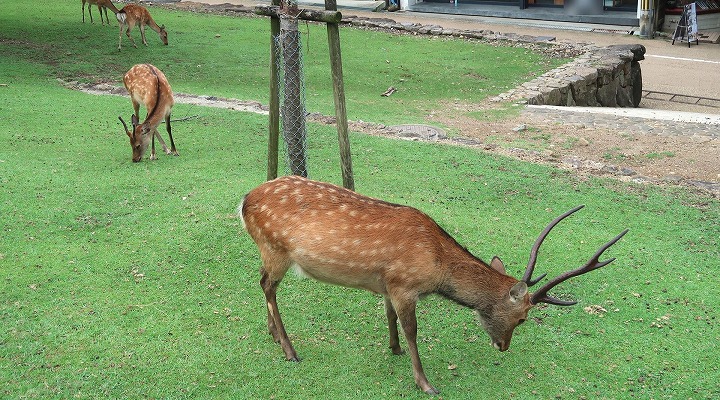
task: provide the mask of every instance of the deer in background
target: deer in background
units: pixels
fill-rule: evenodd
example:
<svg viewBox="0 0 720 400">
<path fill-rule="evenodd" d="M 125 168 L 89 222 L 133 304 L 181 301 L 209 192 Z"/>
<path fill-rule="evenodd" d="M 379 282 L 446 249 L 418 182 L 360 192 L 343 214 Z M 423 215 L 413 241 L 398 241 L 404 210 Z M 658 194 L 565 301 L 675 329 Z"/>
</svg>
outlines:
<svg viewBox="0 0 720 400">
<path fill-rule="evenodd" d="M 119 117 L 129 138 L 133 153 L 132 160 L 136 162 L 140 161 L 147 149 L 149 143 L 152 142 L 152 146 L 150 160 L 156 160 L 155 145 L 156 136 L 166 154 L 179 155 L 175 146 L 171 131 L 170 116 L 174 101 L 172 90 L 164 73 L 150 64 L 136 64 L 124 75 L 123 82 L 130 96 L 133 105 L 134 113 L 131 118 L 133 128 L 131 132 L 122 117 Z M 157 128 L 164 118 L 171 145 L 170 151 L 158 132 Z M 145 104 L 147 115 L 144 122 L 139 123 L 139 104 Z"/>
<path fill-rule="evenodd" d="M 492 346 L 501 351 L 509 348 L 514 329 L 526 320 L 530 309 L 541 302 L 568 307 L 576 302 L 557 299 L 547 294 L 551 289 L 565 280 L 605 266 L 615 259 L 600 261 L 601 254 L 626 234 L 627 229 L 601 247 L 584 266 L 560 275 L 532 294 L 527 290 L 545 277 L 532 278 L 539 247 L 552 228 L 563 219 L 584 206 L 576 207 L 552 221 L 539 236 L 531 250 L 531 257 L 521 281 L 507 275 L 502 261 L 495 256 L 489 265 L 473 255 L 459 244 L 431 218 L 415 208 L 389 203 L 360 195 L 347 189 L 290 175 L 269 181 L 250 191 L 244 198 L 238 209 L 245 227 L 258 247 L 262 261 L 260 285 L 266 296 L 268 329 L 275 341 L 280 343 L 287 360 L 300 361 L 286 333 L 276 301 L 277 288 L 288 269 L 293 268 L 302 275 L 324 282 L 347 287 L 363 289 L 384 295 L 389 331 L 389 344 L 393 354 L 401 354 L 397 324 L 398 319 L 406 338 L 416 384 L 428 394 L 440 393 L 428 381 L 422 367 L 416 340 L 417 334 L 416 303 L 425 296 L 434 292 L 476 311 L 482 326 L 491 339 Z"/>
<path fill-rule="evenodd" d="M 123 29 L 135 48 L 138 48 L 130 33 L 132 29 L 135 25 L 139 25 L 142 41 L 145 46 L 148 46 L 145 34 L 145 27 L 148 26 L 158 33 L 164 45 L 168 45 L 167 32 L 164 25 L 158 26 L 152 18 L 149 12 L 146 8 L 136 4 L 128 4 L 116 13 L 116 17 L 120 24 L 119 43 L 118 50 L 121 50 L 121 46 Z"/>
<path fill-rule="evenodd" d="M 98 11 L 100 14 L 101 20 L 101 24 L 104 25 L 103 14 L 103 9 L 105 13 L 105 21 L 106 19 L 109 26 L 110 24 L 109 19 L 107 13 L 107 9 L 110 8 L 116 15 L 119 11 L 110 0 L 82 0 L 83 24 L 85 21 L 85 4 L 88 3 L 88 12 L 90 16 L 91 22 L 93 24 L 93 19 L 91 10 L 93 4 L 97 5 Z"/>
</svg>

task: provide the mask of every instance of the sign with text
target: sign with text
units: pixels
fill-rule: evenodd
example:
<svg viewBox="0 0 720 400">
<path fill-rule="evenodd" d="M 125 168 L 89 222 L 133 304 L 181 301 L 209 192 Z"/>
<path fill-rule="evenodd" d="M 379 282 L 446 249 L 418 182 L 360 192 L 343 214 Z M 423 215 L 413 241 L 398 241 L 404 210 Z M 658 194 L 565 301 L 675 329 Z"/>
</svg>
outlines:
<svg viewBox="0 0 720 400">
<path fill-rule="evenodd" d="M 691 3 L 684 6 L 682 14 L 672 38 L 672 45 L 677 40 L 682 40 L 687 37 L 688 47 L 693 40 L 699 45 L 697 21 L 696 3 Z"/>
</svg>

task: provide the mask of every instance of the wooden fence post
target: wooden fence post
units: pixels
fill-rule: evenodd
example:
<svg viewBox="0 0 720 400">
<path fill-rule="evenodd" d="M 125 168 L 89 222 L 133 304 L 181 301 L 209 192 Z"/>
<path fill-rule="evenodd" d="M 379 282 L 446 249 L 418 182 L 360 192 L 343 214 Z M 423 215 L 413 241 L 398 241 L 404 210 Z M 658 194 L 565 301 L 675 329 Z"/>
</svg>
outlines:
<svg viewBox="0 0 720 400">
<path fill-rule="evenodd" d="M 282 47 L 289 37 L 298 34 L 297 19 L 325 22 L 327 27 L 334 95 L 335 111 L 344 187 L 354 191 L 354 181 L 349 140 L 339 35 L 339 24 L 343 16 L 337 11 L 336 0 L 326 0 L 326 11 L 299 10 L 293 0 L 288 0 L 287 5 L 281 4 L 281 0 L 272 0 L 272 6 L 259 5 L 254 8 L 257 15 L 271 16 L 271 34 L 273 38 L 282 34 Z M 307 176 L 304 151 L 300 154 L 295 154 L 300 140 L 304 142 L 306 133 L 304 117 L 305 112 L 304 103 L 301 108 L 289 110 L 287 106 L 299 94 L 293 87 L 288 94 L 287 83 L 295 83 L 301 78 L 295 71 L 287 70 L 288 63 L 296 63 L 284 54 L 285 69 L 285 97 L 283 115 L 283 132 L 287 135 L 288 127 L 295 123 L 298 115 L 302 114 L 300 132 L 300 137 L 284 137 L 288 147 L 290 167 L 293 174 Z M 268 180 L 276 178 L 278 171 L 279 121 L 280 114 L 278 81 L 279 67 L 276 57 L 278 44 L 273 40 L 271 47 L 271 69 L 268 156 Z M 293 165 L 296 158 L 303 158 L 300 166 Z M 291 18 L 296 25 L 288 24 Z M 290 32 L 290 36 L 286 36 L 286 30 Z M 286 8 L 293 9 L 289 13 Z"/>
<path fill-rule="evenodd" d="M 338 138 L 341 161 L 341 167 L 344 187 L 354 191 L 354 180 L 348 131 L 348 126 L 345 97 L 339 31 L 339 25 L 336 23 L 327 23 L 327 31 L 333 84 L 335 109 Z M 336 0 L 325 0 L 325 8 L 329 11 L 337 11 L 337 7 Z"/>
<path fill-rule="evenodd" d="M 279 144 L 279 120 L 280 116 L 279 105 L 279 65 L 277 61 L 278 48 L 276 40 L 280 31 L 280 20 L 278 16 L 271 16 L 271 34 L 270 57 L 270 88 L 269 111 L 269 126 L 268 149 L 267 180 L 271 180 L 277 178 L 278 174 Z M 272 0 L 272 5 L 279 6 L 281 0 Z"/>
</svg>

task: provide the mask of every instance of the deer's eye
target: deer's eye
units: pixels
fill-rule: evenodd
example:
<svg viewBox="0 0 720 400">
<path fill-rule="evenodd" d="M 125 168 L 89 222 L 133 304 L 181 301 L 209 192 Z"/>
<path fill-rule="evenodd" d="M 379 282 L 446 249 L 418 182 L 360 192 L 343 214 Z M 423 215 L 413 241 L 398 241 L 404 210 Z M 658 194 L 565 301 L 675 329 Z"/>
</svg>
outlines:
<svg viewBox="0 0 720 400">
<path fill-rule="evenodd" d="M 526 322 L 526 319 L 520 319 L 518 323 L 518 325 L 520 325 Z"/>
</svg>

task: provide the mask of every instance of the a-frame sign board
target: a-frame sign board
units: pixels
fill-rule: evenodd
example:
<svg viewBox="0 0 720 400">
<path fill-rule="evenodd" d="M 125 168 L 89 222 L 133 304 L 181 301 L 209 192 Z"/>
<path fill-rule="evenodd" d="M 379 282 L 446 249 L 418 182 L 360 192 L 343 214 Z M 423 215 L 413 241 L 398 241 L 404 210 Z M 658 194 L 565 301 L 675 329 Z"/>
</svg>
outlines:
<svg viewBox="0 0 720 400">
<path fill-rule="evenodd" d="M 690 47 L 692 41 L 699 45 L 697 22 L 696 6 L 694 2 L 683 6 L 683 11 L 672 38 L 672 44 L 674 44 L 677 39 L 681 41 L 686 38 L 687 39 L 688 47 Z"/>
</svg>

